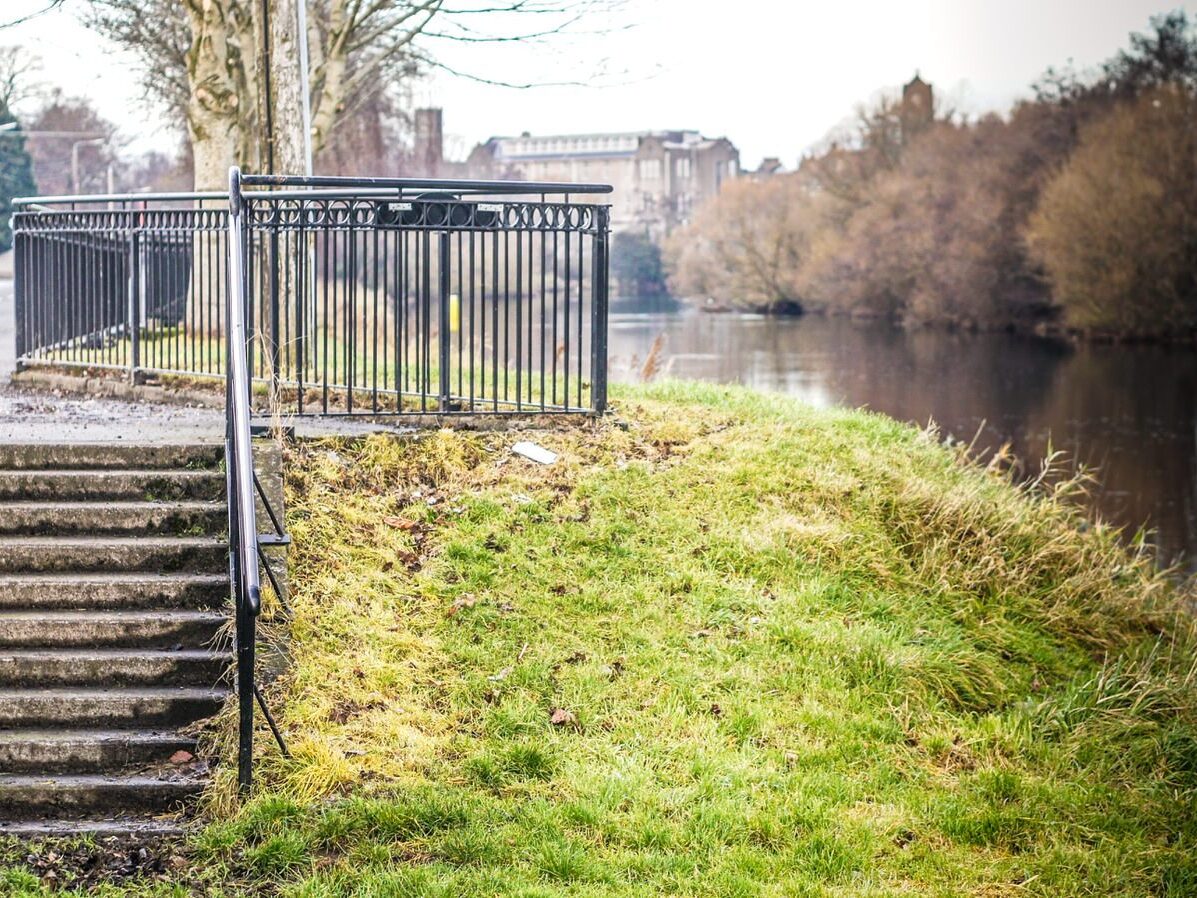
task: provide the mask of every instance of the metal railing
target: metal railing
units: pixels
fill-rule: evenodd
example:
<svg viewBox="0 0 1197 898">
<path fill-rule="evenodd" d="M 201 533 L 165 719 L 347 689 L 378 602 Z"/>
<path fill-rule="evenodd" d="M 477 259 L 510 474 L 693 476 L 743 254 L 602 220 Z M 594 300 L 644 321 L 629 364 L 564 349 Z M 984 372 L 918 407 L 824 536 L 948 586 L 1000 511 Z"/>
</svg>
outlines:
<svg viewBox="0 0 1197 898">
<path fill-rule="evenodd" d="M 226 291 L 228 197 L 224 194 L 164 194 L 151 196 L 69 197 L 17 201 L 13 217 L 14 241 L 16 354 L 19 368 L 38 364 L 126 371 L 131 375 L 169 373 L 224 376 L 216 337 L 224 332 L 223 297 Z"/>
<path fill-rule="evenodd" d="M 606 193 L 607 185 L 244 176 L 234 167 L 228 194 L 173 194 L 19 199 L 14 213 L 17 363 L 118 370 L 135 379 L 152 373 L 224 378 L 226 390 L 226 487 L 228 500 L 229 574 L 234 605 L 238 704 L 238 783 L 244 792 L 252 785 L 254 706 L 256 702 L 284 754 L 288 751 L 258 685 L 255 668 L 262 569 L 281 602 L 282 592 L 262 547 L 289 541 L 254 472 L 252 439 L 255 392 L 267 396 L 269 410 L 301 415 L 410 414 L 602 413 L 606 404 L 608 213 L 606 205 L 572 203 L 570 195 Z M 260 498 L 276 532 L 259 533 L 255 500 Z"/>
<path fill-rule="evenodd" d="M 235 618 L 236 676 L 239 712 L 238 749 L 238 783 L 244 792 L 252 786 L 253 725 L 255 696 L 261 702 L 255 674 L 256 625 L 261 609 L 258 531 L 256 516 L 251 424 L 251 392 L 245 348 L 247 344 L 244 307 L 240 299 L 245 273 L 242 221 L 244 210 L 236 200 L 240 191 L 233 191 L 228 220 L 229 242 L 229 279 L 234 288 L 229 291 L 226 309 L 226 445 L 225 458 L 227 503 L 229 530 L 229 567 Z M 235 168 L 230 175 L 231 183 L 236 184 L 240 176 Z"/>
<path fill-rule="evenodd" d="M 232 194 L 177 194 L 19 199 L 15 215 L 18 366 L 49 365 L 125 371 L 133 380 L 152 375 L 224 377 L 229 287 L 242 292 L 251 393 L 256 406 L 295 415 L 602 413 L 607 399 L 608 206 L 577 201 L 577 197 L 610 192 L 607 185 L 433 180 L 272 177 L 246 175 Z M 243 243 L 243 278 L 230 279 L 229 207 L 244 209 L 236 231 Z"/>
</svg>

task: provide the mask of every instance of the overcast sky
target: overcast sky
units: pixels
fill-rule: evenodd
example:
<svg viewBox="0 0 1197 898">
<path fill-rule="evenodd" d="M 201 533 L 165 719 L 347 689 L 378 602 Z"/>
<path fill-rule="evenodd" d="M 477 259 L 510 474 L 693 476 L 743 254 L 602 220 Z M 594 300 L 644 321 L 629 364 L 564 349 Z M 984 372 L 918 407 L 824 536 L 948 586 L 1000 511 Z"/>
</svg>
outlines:
<svg viewBox="0 0 1197 898">
<path fill-rule="evenodd" d="M 1048 65 L 1093 66 L 1125 45 L 1129 32 L 1145 29 L 1152 14 L 1179 7 L 1197 13 L 1197 0 L 986 0 L 864 0 L 815 3 L 796 0 L 629 0 L 614 20 L 590 22 L 591 33 L 559 38 L 547 46 L 449 46 L 439 51 L 453 67 L 512 82 L 586 82 L 521 90 L 490 86 L 439 74 L 414 88 L 418 104 L 443 106 L 450 154 L 462 155 L 476 142 L 495 134 L 552 133 L 688 128 L 734 140 L 749 168 L 765 156 L 778 156 L 791 168 L 799 155 L 849 116 L 856 105 L 920 72 L 959 108 L 972 114 L 1007 108 Z M 22 44 L 43 59 L 42 81 L 91 97 L 103 114 L 117 123 L 135 148 L 171 145 L 159 116 L 144 106 L 135 62 L 78 25 L 70 11 L 87 0 L 70 0 L 66 11 L 55 11 L 0 33 L 0 44 Z M 47 0 L 0 0 L 0 22 L 43 7 Z"/>
</svg>

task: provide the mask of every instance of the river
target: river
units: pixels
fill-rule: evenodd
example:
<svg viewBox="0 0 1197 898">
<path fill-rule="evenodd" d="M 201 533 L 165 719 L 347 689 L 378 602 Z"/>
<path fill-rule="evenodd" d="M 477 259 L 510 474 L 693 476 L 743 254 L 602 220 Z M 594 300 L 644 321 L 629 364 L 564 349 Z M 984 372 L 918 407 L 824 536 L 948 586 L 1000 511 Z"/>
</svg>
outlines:
<svg viewBox="0 0 1197 898">
<path fill-rule="evenodd" d="M 737 384 L 789 394 L 816 406 L 865 407 L 919 425 L 934 420 L 946 434 L 992 449 L 1008 442 L 1018 458 L 1035 469 L 1050 449 L 1064 451 L 1070 464 L 1085 464 L 1100 478 L 1091 499 L 1101 517 L 1133 531 L 1142 526 L 1150 528 L 1161 559 L 1197 571 L 1197 350 L 1159 346 L 1071 345 L 1037 338 L 1000 333 L 977 334 L 905 329 L 883 322 L 810 317 L 788 318 L 703 313 L 649 303 L 618 301 L 612 303 L 609 343 L 613 380 L 635 380 L 657 336 L 664 334 L 661 376 Z"/>
</svg>

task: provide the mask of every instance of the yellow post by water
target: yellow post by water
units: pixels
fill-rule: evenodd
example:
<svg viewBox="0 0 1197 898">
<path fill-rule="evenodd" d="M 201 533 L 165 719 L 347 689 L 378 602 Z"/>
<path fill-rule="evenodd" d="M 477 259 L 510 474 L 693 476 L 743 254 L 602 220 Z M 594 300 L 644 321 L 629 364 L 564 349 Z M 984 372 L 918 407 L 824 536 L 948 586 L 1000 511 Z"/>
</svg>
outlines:
<svg viewBox="0 0 1197 898">
<path fill-rule="evenodd" d="M 454 293 L 449 296 L 449 324 L 450 332 L 456 333 L 460 327 L 460 299 L 459 295 Z"/>
</svg>

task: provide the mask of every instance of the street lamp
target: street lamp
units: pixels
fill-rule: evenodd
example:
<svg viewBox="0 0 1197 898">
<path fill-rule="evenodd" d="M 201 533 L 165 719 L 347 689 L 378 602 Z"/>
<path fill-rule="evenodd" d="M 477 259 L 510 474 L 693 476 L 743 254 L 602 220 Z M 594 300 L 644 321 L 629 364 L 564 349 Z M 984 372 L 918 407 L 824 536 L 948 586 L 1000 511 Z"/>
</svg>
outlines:
<svg viewBox="0 0 1197 898">
<path fill-rule="evenodd" d="M 72 166 L 71 170 L 72 180 L 71 188 L 73 193 L 78 194 L 80 190 L 79 149 L 83 146 L 94 146 L 101 145 L 107 142 L 107 137 L 99 137 L 90 139 L 78 140 L 73 143 L 71 148 Z"/>
</svg>

